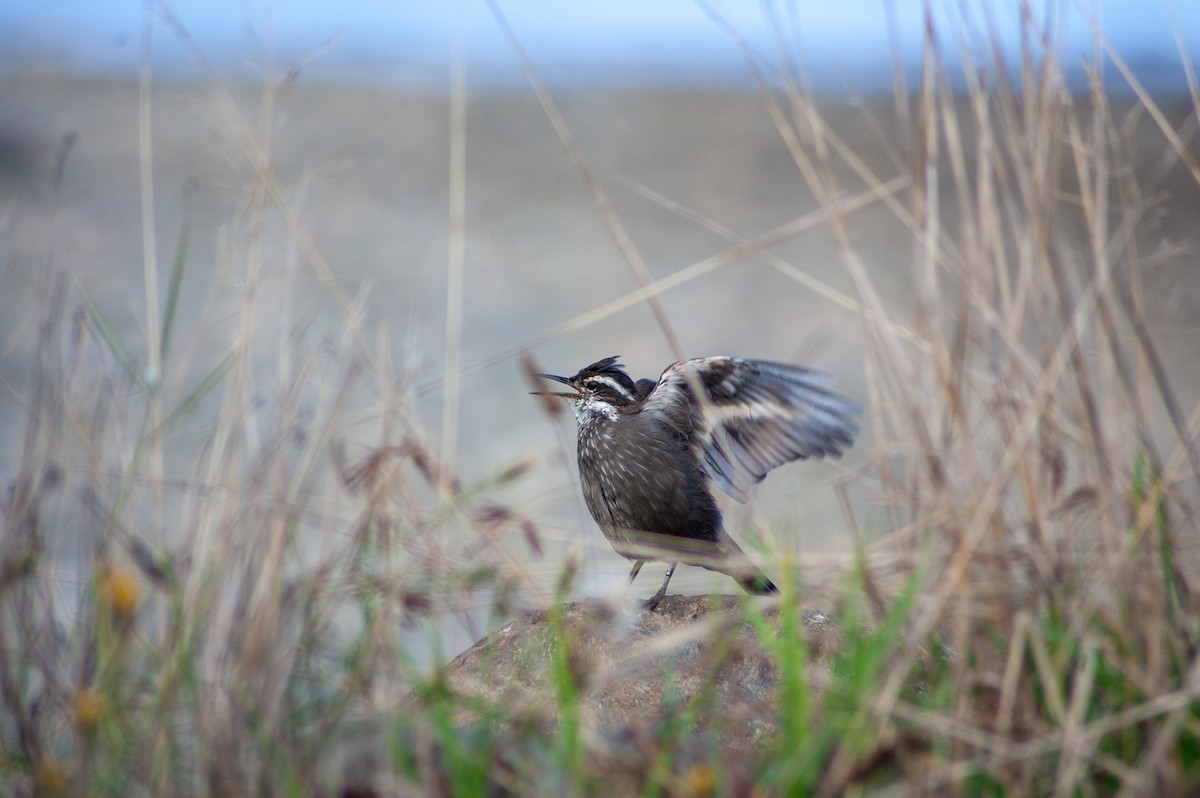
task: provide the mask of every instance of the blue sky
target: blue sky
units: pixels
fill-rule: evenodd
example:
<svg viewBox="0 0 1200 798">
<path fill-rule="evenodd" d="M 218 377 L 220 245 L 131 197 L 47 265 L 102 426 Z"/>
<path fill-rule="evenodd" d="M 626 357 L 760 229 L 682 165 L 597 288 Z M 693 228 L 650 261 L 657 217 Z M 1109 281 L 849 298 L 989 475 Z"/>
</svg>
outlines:
<svg viewBox="0 0 1200 798">
<path fill-rule="evenodd" d="M 777 63 L 778 41 L 808 65 L 819 87 L 836 90 L 844 84 L 868 89 L 888 86 L 892 54 L 886 9 L 890 9 L 903 56 L 911 69 L 919 56 L 926 0 L 615 0 L 583 2 L 540 0 L 497 0 L 545 81 L 562 85 L 746 86 L 744 61 L 733 39 L 713 18 L 723 16 L 766 61 Z M 446 85 L 455 35 L 461 37 L 472 82 L 499 86 L 524 84 L 524 77 L 485 0 L 367 2 L 359 0 L 179 0 L 166 4 L 198 49 L 226 78 L 255 77 L 302 62 L 305 80 L 384 82 L 435 88 Z M 0 0 L 0 71 L 53 69 L 83 74 L 135 75 L 141 58 L 145 0 Z M 1068 63 L 1074 65 L 1094 47 L 1089 17 L 1095 17 L 1114 46 L 1154 89 L 1186 90 L 1175 33 L 1186 43 L 1193 64 L 1200 62 L 1200 3 L 1196 0 L 1085 0 L 1058 3 L 1067 21 L 1062 34 Z M 159 12 L 152 30 L 153 70 L 162 77 L 195 76 L 197 62 Z M 930 0 L 948 52 L 961 52 L 960 41 L 980 44 L 984 14 L 974 13 L 973 31 L 963 32 L 958 0 Z M 1018 34 L 1018 0 L 964 0 L 971 9 L 987 9 L 1010 58 L 1015 57 Z M 1045 9 L 1046 0 L 1031 3 Z"/>
</svg>

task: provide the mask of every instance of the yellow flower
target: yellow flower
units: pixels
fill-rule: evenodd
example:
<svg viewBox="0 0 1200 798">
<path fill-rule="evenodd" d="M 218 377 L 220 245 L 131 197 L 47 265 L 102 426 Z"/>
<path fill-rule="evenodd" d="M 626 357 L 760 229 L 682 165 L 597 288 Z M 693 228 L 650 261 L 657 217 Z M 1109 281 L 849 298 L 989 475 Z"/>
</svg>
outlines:
<svg viewBox="0 0 1200 798">
<path fill-rule="evenodd" d="M 66 764 L 54 757 L 50 756 L 36 763 L 34 773 L 35 783 L 40 791 L 47 793 L 58 793 L 64 791 L 69 781 L 69 772 Z"/>
<path fill-rule="evenodd" d="M 684 794 L 691 796 L 703 796 L 715 794 L 716 782 L 715 773 L 709 764 L 699 764 L 689 768 L 684 774 Z"/>
<path fill-rule="evenodd" d="M 84 731 L 89 731 L 95 728 L 99 722 L 106 708 L 105 698 L 99 691 L 91 687 L 83 687 L 75 694 L 74 701 L 75 722 L 78 728 Z"/>
<path fill-rule="evenodd" d="M 110 567 L 104 574 L 101 584 L 101 594 L 103 602 L 119 619 L 126 620 L 132 617 L 136 610 L 140 597 L 140 584 L 134 572 L 127 568 L 119 567 Z"/>
</svg>

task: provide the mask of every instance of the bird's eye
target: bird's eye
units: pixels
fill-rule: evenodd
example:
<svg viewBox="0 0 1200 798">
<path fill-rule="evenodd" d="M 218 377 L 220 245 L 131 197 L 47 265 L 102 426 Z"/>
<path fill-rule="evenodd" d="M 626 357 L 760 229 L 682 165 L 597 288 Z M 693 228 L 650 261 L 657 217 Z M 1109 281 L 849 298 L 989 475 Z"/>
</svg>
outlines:
<svg viewBox="0 0 1200 798">
<path fill-rule="evenodd" d="M 584 386 L 590 393 L 631 401 L 633 396 L 630 390 L 618 380 L 606 375 L 588 377 L 584 381 Z"/>
</svg>

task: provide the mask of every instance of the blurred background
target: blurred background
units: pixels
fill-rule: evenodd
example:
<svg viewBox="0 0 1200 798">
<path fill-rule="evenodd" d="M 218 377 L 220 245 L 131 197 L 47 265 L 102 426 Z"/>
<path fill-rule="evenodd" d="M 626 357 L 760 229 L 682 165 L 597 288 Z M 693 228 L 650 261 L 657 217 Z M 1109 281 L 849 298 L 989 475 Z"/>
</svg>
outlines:
<svg viewBox="0 0 1200 798">
<path fill-rule="evenodd" d="M 547 84 L 564 88 L 682 88 L 754 90 L 743 56 L 729 35 L 732 30 L 758 55 L 773 61 L 780 46 L 802 63 L 817 88 L 834 93 L 891 91 L 895 64 L 902 64 L 910 76 L 918 69 L 927 17 L 940 31 L 947 56 L 957 60 L 963 40 L 977 52 L 999 43 L 1009 64 L 1018 64 L 1023 15 L 1053 20 L 1066 71 L 1075 81 L 1082 77 L 1082 56 L 1094 53 L 1097 31 L 1131 65 L 1141 82 L 1153 92 L 1183 92 L 1188 88 L 1180 64 L 1180 47 L 1193 59 L 1200 50 L 1200 9 L 1188 2 L 1111 0 L 1072 3 L 926 2 L 922 0 L 845 0 L 836 4 L 665 0 L 651 4 L 622 0 L 600 4 L 564 4 L 538 0 L 383 3 L 355 0 L 334 5 L 310 1 L 187 0 L 173 3 L 60 1 L 43 5 L 8 3 L 0 11 L 0 63 L 10 73 L 46 70 L 82 76 L 132 78 L 144 60 L 147 11 L 155 20 L 149 58 L 157 76 L 175 79 L 202 79 L 212 67 L 222 78 L 260 80 L 272 69 L 303 65 L 306 81 L 445 90 L 456 40 L 460 42 L 474 85 L 520 90 L 528 83 L 495 16 L 504 15 Z"/>
<path fill-rule="evenodd" d="M 819 99 L 823 119 L 881 181 L 902 177 L 913 130 L 905 122 L 932 19 L 950 83 L 962 80 L 961 60 L 1000 42 L 1001 60 L 1019 71 L 1023 49 L 1037 59 L 1051 44 L 1061 55 L 1065 81 L 1082 90 L 1094 78 L 1119 102 L 1134 93 L 1113 56 L 1178 119 L 1190 109 L 1187 69 L 1200 61 L 1200 4 L 1135 0 L 1037 4 L 848 0 L 835 3 L 671 2 L 550 3 L 110 2 L 65 0 L 46 4 L 7 2 L 0 9 L 0 452 L 19 451 L 40 320 L 53 273 L 67 274 L 72 301 L 92 308 L 143 374 L 149 364 L 146 263 L 157 263 L 159 303 L 173 262 L 185 262 L 168 392 L 185 397 L 247 324 L 253 326 L 251 407 L 266 407 L 289 385 L 284 354 L 350 334 L 393 372 L 405 405 L 395 428 L 417 430 L 466 485 L 483 484 L 515 464 L 529 463 L 526 477 L 488 487 L 489 495 L 531 517 L 544 537 L 541 557 L 523 544 L 512 548 L 544 586 L 552 585 L 566 556 L 579 558 L 582 594 L 621 590 L 628 566 L 609 549 L 583 507 L 574 476 L 574 422 L 566 415 L 548 419 L 532 396 L 519 359 L 528 353 L 541 370 L 567 375 L 595 359 L 618 353 L 635 377 L 654 376 L 679 356 L 729 354 L 798 362 L 835 374 L 842 392 L 866 404 L 858 319 L 833 234 L 819 222 L 745 259 L 707 260 L 820 210 L 771 117 L 770 93 L 799 86 Z M 790 465 L 771 476 L 750 508 L 730 507 L 738 528 L 805 556 L 848 551 L 848 523 L 832 485 L 865 463 L 870 428 L 842 463 Z M 874 281 L 902 319 L 911 313 L 911 233 L 878 202 L 864 202 L 849 220 Z M 1181 365 L 1193 360 L 1200 284 L 1184 257 L 1145 275 L 1167 352 Z M 202 482 L 195 468 L 223 405 L 212 393 L 174 423 L 165 470 L 184 495 Z M 1195 236 L 1196 186 L 1183 181 L 1166 202 L 1151 244 L 1174 251 Z M 346 449 L 351 462 L 381 443 L 385 397 L 369 391 L 346 410 Z M 64 519 L 63 561 L 84 562 L 100 526 L 81 509 Z M 867 535 L 887 529 L 867 485 L 856 484 L 850 498 Z M 723 578 L 684 568 L 671 584 L 676 590 L 731 589 Z M 674 281 L 660 293 L 661 317 L 637 294 L 643 279 Z M 1048 15 L 1054 42 L 1031 42 L 1021 19 Z M 115 366 L 111 344 L 80 367 L 101 375 Z M 839 180 L 848 201 L 869 188 L 848 169 Z M 347 509 L 331 498 L 323 507 L 335 535 Z M 1151 167 L 1166 149 L 1152 136 L 1141 154 Z M 662 567 L 643 572 L 641 593 L 656 587 Z M 106 452 L 116 474 L 130 452 Z M 1194 398 L 1197 378 L 1178 371 Z M 0 462 L 7 483 L 16 455 Z M 1104 67 L 1089 76 L 1087 58 Z"/>
</svg>

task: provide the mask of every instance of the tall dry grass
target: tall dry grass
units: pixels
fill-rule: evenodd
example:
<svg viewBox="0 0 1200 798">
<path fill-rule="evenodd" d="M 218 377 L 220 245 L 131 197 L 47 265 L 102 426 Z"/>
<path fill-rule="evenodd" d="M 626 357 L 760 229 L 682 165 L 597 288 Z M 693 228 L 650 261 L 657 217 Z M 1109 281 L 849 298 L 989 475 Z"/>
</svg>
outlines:
<svg viewBox="0 0 1200 798">
<path fill-rule="evenodd" d="M 882 190 L 891 174 L 872 173 L 823 120 L 818 102 L 785 72 L 780 93 L 763 86 L 769 109 L 807 187 L 827 204 L 849 190 L 875 189 L 911 234 L 912 317 L 898 317 L 856 245 L 853 219 L 836 216 L 829 221 L 857 293 L 868 357 L 873 471 L 890 512 L 891 533 L 867 549 L 863 588 L 882 618 L 889 590 L 872 576 L 872 556 L 885 571 L 907 561 L 924 570 L 922 587 L 905 633 L 913 642 L 939 638 L 953 651 L 940 701 L 900 696 L 913 678 L 919 648 L 902 648 L 870 695 L 872 717 L 895 732 L 934 740 L 933 756 L 908 774 L 913 790 L 1015 794 L 1147 794 L 1195 789 L 1200 671 L 1196 508 L 1200 493 L 1200 409 L 1194 396 L 1180 396 L 1152 331 L 1157 314 L 1142 292 L 1143 277 L 1164 254 L 1151 220 L 1169 178 L 1200 181 L 1195 152 L 1197 96 L 1186 119 L 1172 123 L 1119 56 L 1098 36 L 1086 93 L 1071 92 L 1058 49 L 1062 19 L 1044 19 L 1025 7 L 1021 60 L 1011 71 L 996 49 L 974 58 L 971 47 L 929 24 L 920 84 L 896 94 L 895 118 L 903 120 L 894 160 L 912 184 L 902 196 Z M 847 744 L 834 753 L 819 784 L 823 794 L 837 794 L 864 754 Z M 994 45 L 992 22 L 983 15 L 963 25 Z M 1153 138 L 1154 170 L 1144 168 L 1146 138 Z M 945 64 L 947 38 L 962 67 Z M 1112 84 L 1129 92 L 1122 102 L 1109 95 Z"/>
<path fill-rule="evenodd" d="M 0 537 L 0 794 L 272 794 L 313 788 L 327 778 L 330 735 L 351 713 L 393 709 L 434 657 L 430 641 L 476 639 L 486 631 L 479 619 L 508 614 L 514 595 L 542 595 L 505 541 L 515 537 L 523 549 L 540 546 L 537 530 L 520 512 L 488 502 L 489 492 L 522 476 L 522 462 L 476 483 L 462 483 L 451 473 L 414 410 L 414 375 L 396 368 L 389 336 L 364 328 L 364 298 L 343 293 L 272 170 L 272 125 L 253 125 L 214 80 L 212 100 L 248 176 L 238 214 L 221 231 L 218 264 L 193 263 L 190 225 L 179 232 L 171 264 L 147 263 L 149 303 L 162 302 L 133 336 L 93 301 L 50 241 L 39 306 L 30 310 L 32 337 L 21 444 L 5 494 Z M 322 285 L 334 324 L 295 296 L 314 281 Z M 260 112 L 267 121 L 287 83 L 265 88 Z M 58 193 L 73 141 L 62 143 L 52 194 Z M 153 227 L 151 175 L 143 183 L 145 214 Z M 194 279 L 211 281 L 199 294 L 184 285 Z M 142 92 L 142 115 L 151 116 L 150 93 Z M 216 346 L 211 331 L 228 333 Z"/>
<path fill-rule="evenodd" d="M 838 794 L 881 776 L 900 793 L 1139 795 L 1182 792 L 1200 785 L 1200 672 L 1196 514 L 1200 409 L 1172 386 L 1140 282 L 1155 257 L 1146 250 L 1162 180 L 1183 174 L 1200 183 L 1194 144 L 1199 101 L 1184 122 L 1171 121 L 1101 40 L 1100 57 L 1133 89 L 1130 101 L 1114 103 L 1096 70 L 1088 93 L 1070 92 L 1057 57 L 1054 26 L 1027 15 L 1024 56 L 1014 73 L 991 51 L 952 77 L 931 27 L 919 86 L 897 85 L 889 172 L 872 171 L 825 120 L 802 76 L 749 61 L 762 81 L 762 99 L 821 214 L 733 250 L 715 263 L 768 253 L 772 243 L 820 223 L 835 237 L 856 296 L 827 295 L 858 308 L 866 350 L 872 449 L 862 475 L 887 511 L 887 535 L 860 548 L 860 580 L 844 599 L 867 608 L 866 626 L 894 623 L 897 633 L 839 693 L 850 714 L 812 712 L 826 732 L 814 770 L 763 769 L 761 791 Z M 230 103 L 223 108 L 252 172 L 240 214 L 231 224 L 219 274 L 235 276 L 211 295 L 203 320 L 230 330 L 228 346 L 210 352 L 187 340 L 176 313 L 190 254 L 183 234 L 170 271 L 147 256 L 148 306 L 140 339 L 127 341 L 61 268 L 48 270 L 30 366 L 24 433 L 0 529 L 0 776 L 9 794 L 307 794 L 324 789 L 333 740 L 353 717 L 385 717 L 424 670 L 404 637 L 414 624 L 459 622 L 475 638 L 479 603 L 505 618 L 518 598 L 543 604 L 549 597 L 518 551 L 540 549 L 539 532 L 520 510 L 489 502 L 491 489 L 522 476 L 519 466 L 478 484 L 463 484 L 412 408 L 410 375 L 395 372 L 387 337 L 363 329 L 362 297 L 346 297 L 272 176 L 270 126 L 248 124 Z M 915 303 L 908 315 L 888 299 L 856 241 L 854 209 L 881 201 L 910 234 L 910 249 L 896 256 L 911 272 Z M 401 788 L 486 793 L 488 781 L 460 768 L 453 748 L 443 759 L 382 755 Z M 301 258 L 324 284 L 339 324 L 323 329 L 290 299 Z M 952 653 L 930 673 L 918 660 L 919 645 L 933 639 Z M 1162 157 L 1145 171 L 1134 134 L 1156 136 Z M 279 314 L 289 335 L 264 343 L 263 313 Z M 893 615 L 899 584 L 919 585 L 910 610 Z M 581 164 L 561 118 L 542 89 L 548 112 Z M 277 227 L 295 259 L 273 257 Z M 372 444 L 367 457 L 347 456 L 349 439 Z M 764 761 L 786 761 L 786 735 Z M 152 222 L 152 181 L 145 181 L 144 207 Z M 269 120 L 276 96 L 268 91 L 261 113 Z M 568 782 L 581 759 L 562 763 Z M 620 225 L 597 193 L 606 221 Z M 919 669 L 926 689 L 910 689 Z"/>
</svg>

